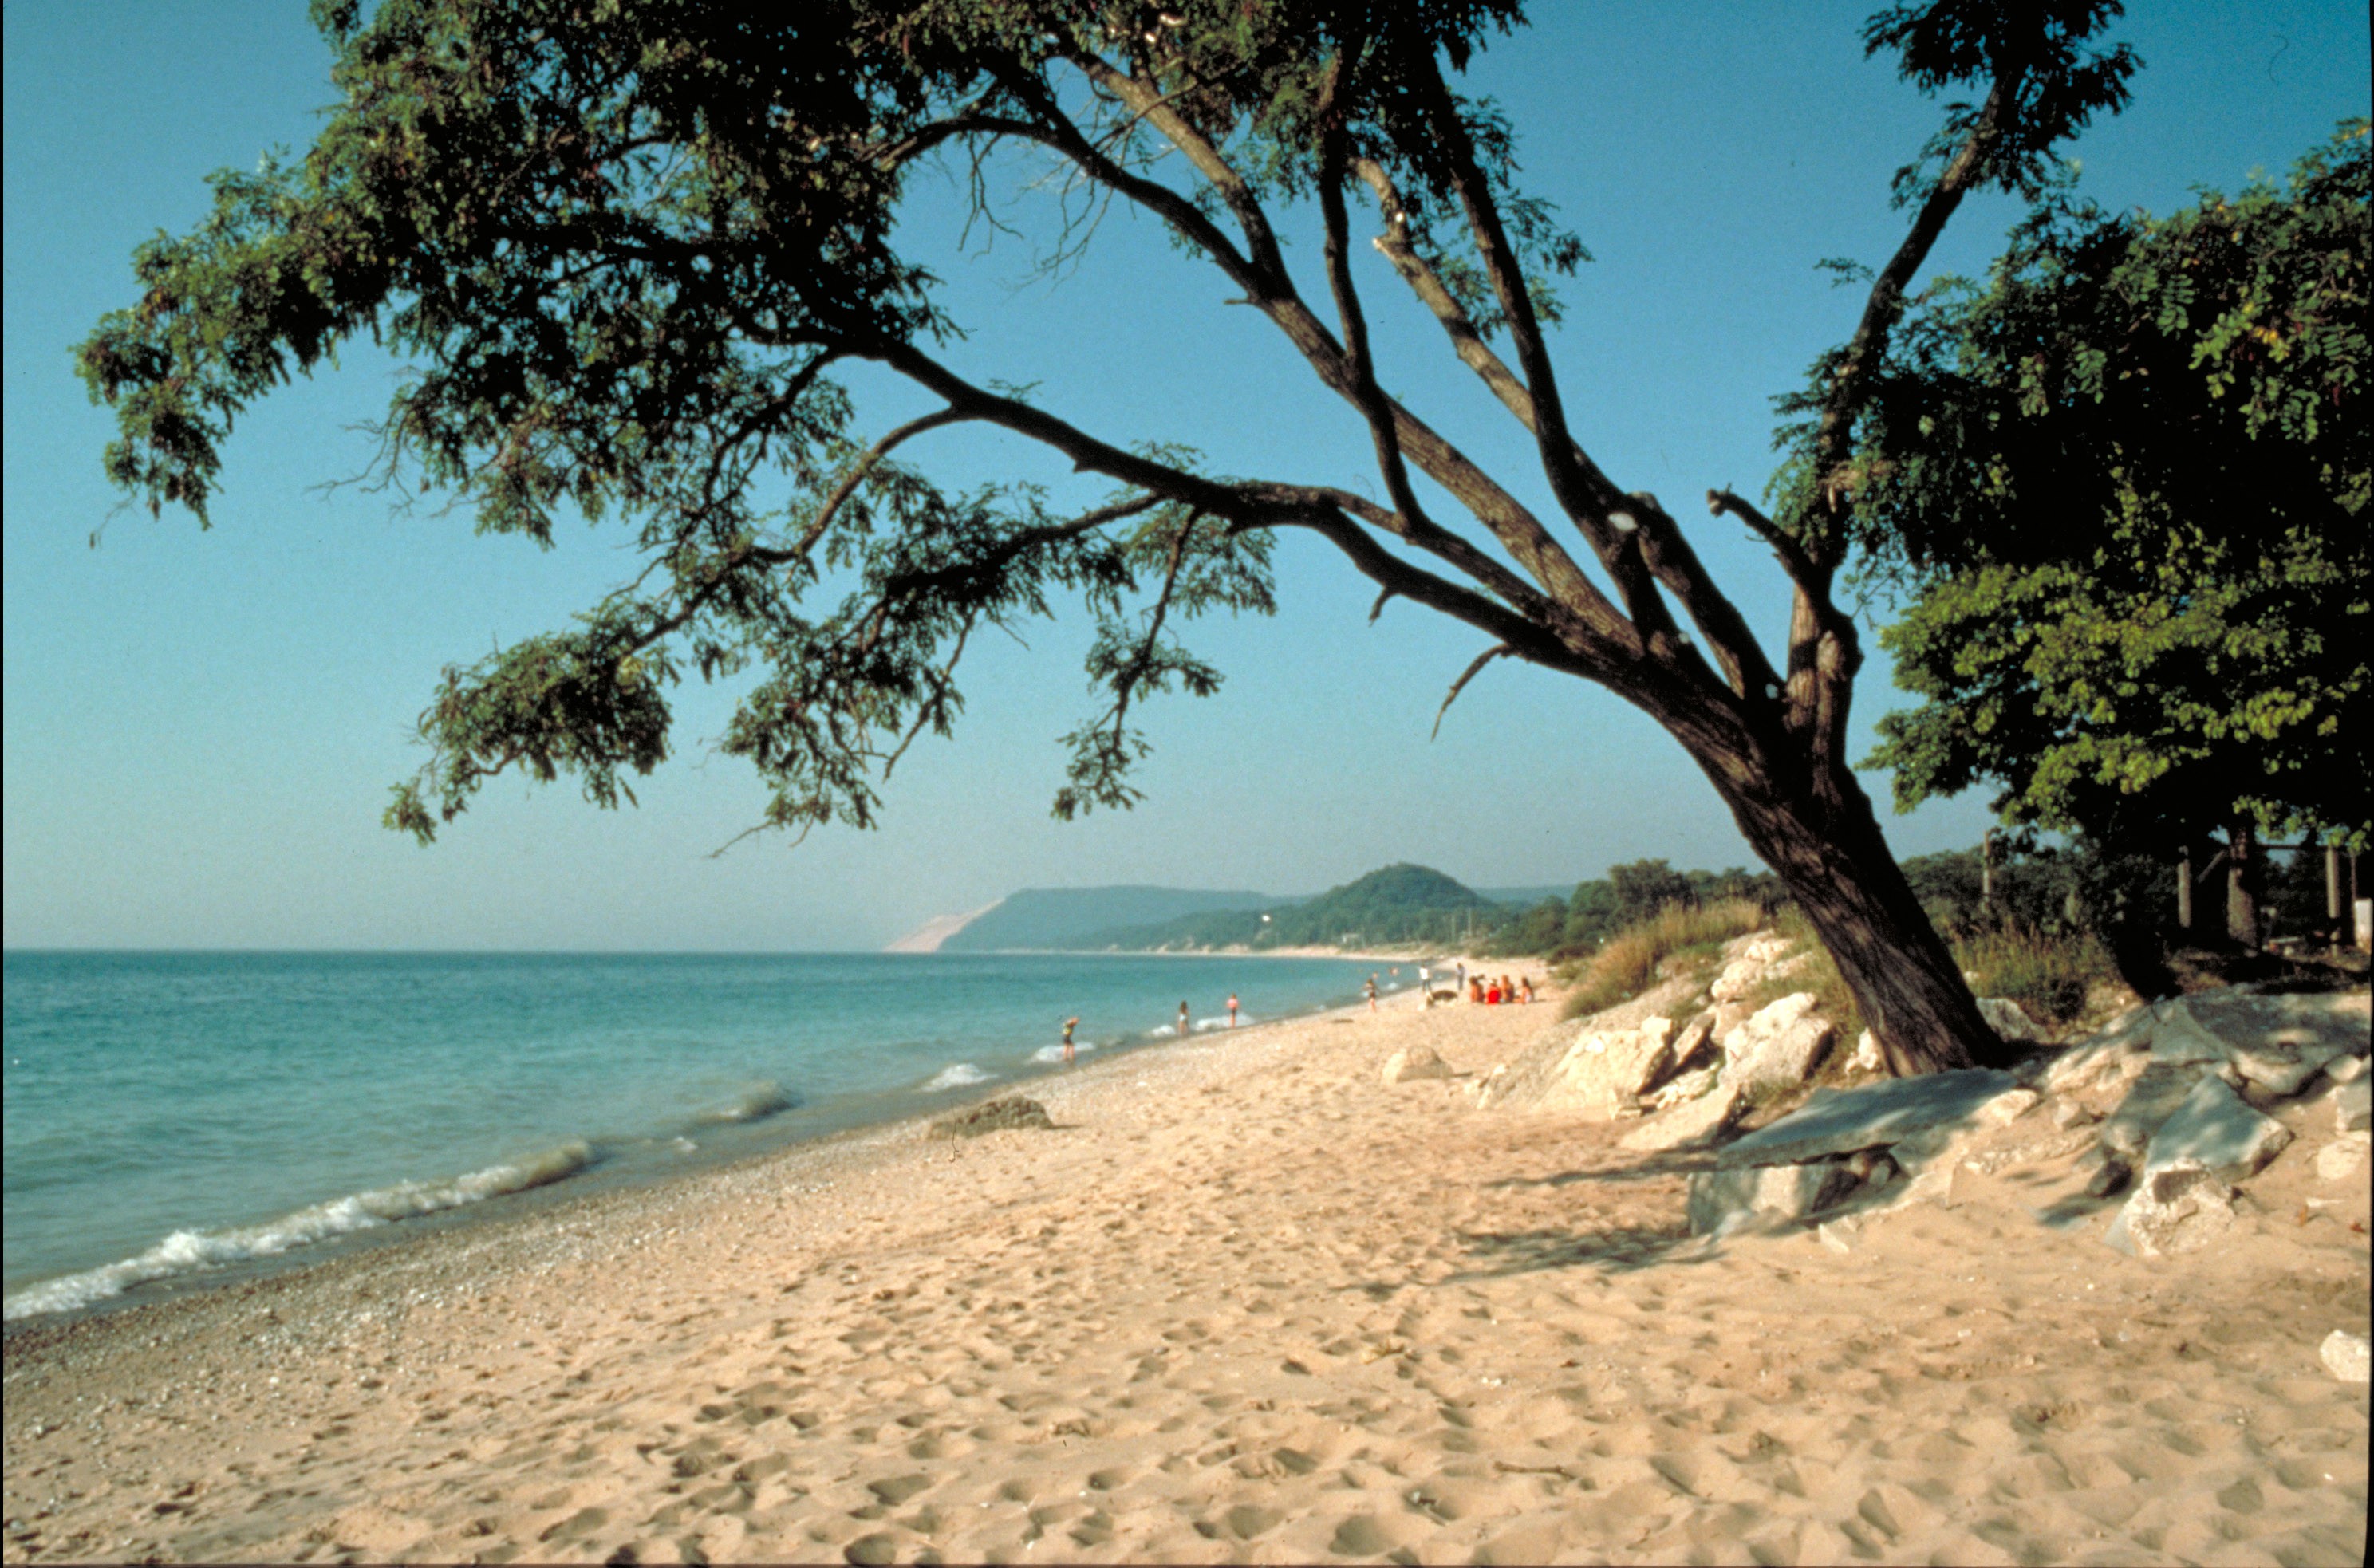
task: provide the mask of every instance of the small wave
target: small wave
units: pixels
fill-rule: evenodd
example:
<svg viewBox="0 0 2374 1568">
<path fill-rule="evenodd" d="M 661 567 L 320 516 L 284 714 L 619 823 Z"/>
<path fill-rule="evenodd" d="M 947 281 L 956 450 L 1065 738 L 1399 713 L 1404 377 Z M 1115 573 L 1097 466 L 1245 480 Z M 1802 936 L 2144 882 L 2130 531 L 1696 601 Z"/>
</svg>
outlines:
<svg viewBox="0 0 2374 1568">
<path fill-rule="evenodd" d="M 729 1104 L 702 1113 L 695 1120 L 703 1123 L 740 1123 L 758 1120 L 795 1107 L 796 1100 L 773 1081 L 765 1081 L 752 1086 Z"/>
<path fill-rule="evenodd" d="M 133 1258 L 28 1287 L 0 1303 L 0 1316 L 9 1320 L 78 1307 L 118 1295 L 138 1284 L 211 1269 L 248 1258 L 272 1256 L 312 1242 L 458 1207 L 559 1181 L 585 1168 L 594 1159 L 586 1143 L 572 1141 L 528 1157 L 443 1180 L 399 1183 L 310 1206 L 256 1225 L 213 1232 L 178 1231 Z"/>
<path fill-rule="evenodd" d="M 1194 1030 L 1199 1033 L 1218 1030 L 1225 1030 L 1230 1027 L 1229 1020 L 1224 1016 L 1195 1020 L 1193 1025 Z M 1249 1026 L 1257 1021 L 1250 1014 L 1240 1012 L 1236 1023 L 1237 1027 Z"/>
<path fill-rule="evenodd" d="M 970 1062 L 958 1062 L 946 1067 L 921 1086 L 922 1092 L 932 1093 L 986 1082 L 993 1076 Z"/>
</svg>

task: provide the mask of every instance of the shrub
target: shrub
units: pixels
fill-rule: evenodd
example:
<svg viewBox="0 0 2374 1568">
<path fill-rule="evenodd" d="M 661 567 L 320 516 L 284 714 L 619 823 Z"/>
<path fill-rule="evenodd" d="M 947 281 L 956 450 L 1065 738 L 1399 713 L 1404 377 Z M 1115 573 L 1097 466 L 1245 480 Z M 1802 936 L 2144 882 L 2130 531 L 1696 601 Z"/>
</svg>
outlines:
<svg viewBox="0 0 2374 1568">
<path fill-rule="evenodd" d="M 1667 969 L 1669 960 L 1710 957 L 1725 942 L 1757 930 L 1767 919 L 1761 905 L 1744 898 L 1703 904 L 1670 903 L 1651 917 L 1613 933 L 1585 963 L 1577 989 L 1567 1003 L 1566 1017 L 1578 1017 L 1618 1004 L 1649 990 Z"/>
<path fill-rule="evenodd" d="M 2039 1018 L 2063 1025 L 2078 1016 L 2092 984 L 2115 977 L 2115 968 L 2106 949 L 2092 933 L 2047 935 L 2027 928 L 2013 927 L 1967 937 L 1952 944 L 1956 959 L 1965 972 L 1975 977 L 1972 987 L 1979 994 L 2009 998 Z"/>
</svg>

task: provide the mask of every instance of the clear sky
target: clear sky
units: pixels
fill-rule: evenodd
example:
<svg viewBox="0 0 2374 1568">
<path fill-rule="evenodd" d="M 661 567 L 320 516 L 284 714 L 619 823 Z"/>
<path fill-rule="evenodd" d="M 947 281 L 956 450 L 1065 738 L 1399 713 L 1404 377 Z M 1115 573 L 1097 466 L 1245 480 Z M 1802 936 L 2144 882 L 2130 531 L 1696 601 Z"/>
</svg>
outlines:
<svg viewBox="0 0 2374 1568">
<path fill-rule="evenodd" d="M 206 171 L 306 143 L 331 89 L 302 3 L 20 0 L 6 7 L 5 802 L 0 940 L 10 945 L 726 949 L 871 948 L 931 915 L 973 908 L 1016 888 L 1138 882 L 1309 893 L 1402 859 L 1488 887 L 1567 883 L 1641 855 L 1712 867 L 1750 859 L 1712 792 L 1661 730 L 1592 686 L 1503 662 L 1476 682 L 1429 743 L 1436 706 L 1482 636 L 1401 603 L 1369 625 L 1369 589 L 1321 543 L 1284 542 L 1278 617 L 1199 625 L 1188 638 L 1229 675 L 1219 697 L 1154 705 L 1145 805 L 1063 825 L 1046 813 L 1064 761 L 1055 738 L 1095 709 L 1077 662 L 1088 632 L 1079 614 L 971 655 L 970 709 L 953 742 L 920 745 L 900 769 L 881 831 L 819 830 L 796 849 L 762 837 L 710 858 L 759 812 L 761 786 L 738 762 L 711 754 L 731 694 L 684 690 L 677 756 L 617 814 L 586 806 L 571 788 L 499 783 L 430 850 L 378 827 L 386 786 L 419 765 L 410 728 L 442 667 L 564 620 L 632 571 L 617 530 L 570 530 L 557 550 L 471 536 L 468 520 L 325 484 L 360 472 L 370 447 L 351 427 L 382 405 L 395 365 L 367 348 L 251 412 L 232 442 L 211 533 L 182 515 L 116 514 L 98 464 L 110 424 L 72 376 L 67 352 L 104 310 L 130 302 L 133 246 L 202 213 Z M 1860 5 L 1552 4 L 1530 31 L 1493 45 L 1473 76 L 1512 113 L 1530 189 L 1552 199 L 1598 258 L 1570 284 L 1556 350 L 1579 439 L 1622 486 L 1661 493 L 1758 626 L 1778 641 L 1786 599 L 1769 557 L 1687 501 L 1716 484 L 1757 493 L 1770 472 L 1769 399 L 1849 328 L 1860 298 L 1816 274 L 1822 256 L 1882 261 L 1901 233 L 1886 185 L 1934 124 L 1938 109 L 1859 52 Z M 1075 276 L 1033 284 L 1028 247 L 955 248 L 956 188 L 924 184 L 911 219 L 974 333 L 955 357 L 973 376 L 1040 383 L 1046 404 L 1113 439 L 1179 439 L 1204 448 L 1216 471 L 1372 487 L 1363 429 L 1216 275 L 1169 249 L 1148 222 L 1114 218 Z M 2087 194 L 2161 211 L 2288 164 L 2368 102 L 2368 22 L 2358 0 L 2251 4 L 2136 4 L 2120 31 L 2145 57 L 2133 107 L 2075 145 Z M 1364 256 L 1386 382 L 1549 515 L 1524 439 Z M 946 480 L 1038 477 L 1065 500 L 1099 495 L 1009 440 L 955 429 L 908 451 Z M 1969 797 L 1887 821 L 1899 854 L 1968 846 L 1988 817 Z M 1979 270 L 2016 212 L 1998 198 L 1967 205 L 1933 265 Z M 877 428 L 923 406 L 910 393 L 867 382 L 860 405 Z M 1857 694 L 1861 727 L 1898 700 L 1878 659 Z"/>
</svg>

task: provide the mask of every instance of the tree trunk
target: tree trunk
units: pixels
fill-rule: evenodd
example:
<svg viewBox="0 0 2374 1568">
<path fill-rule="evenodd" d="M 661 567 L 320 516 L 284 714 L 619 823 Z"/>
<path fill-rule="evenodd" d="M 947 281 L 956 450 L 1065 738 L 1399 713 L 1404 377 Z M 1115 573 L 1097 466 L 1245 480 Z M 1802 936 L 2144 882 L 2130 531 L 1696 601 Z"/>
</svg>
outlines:
<svg viewBox="0 0 2374 1568">
<path fill-rule="evenodd" d="M 2253 825 L 2244 825 L 2233 828 L 2229 840 L 2227 919 L 2228 937 L 2248 951 L 2255 951 L 2260 947 L 2259 900 L 2263 869 Z"/>
<path fill-rule="evenodd" d="M 1893 1072 L 1898 1077 L 1975 1067 L 2007 1067 L 2018 1055 L 1987 1024 L 1961 972 L 1886 845 L 1866 796 L 1848 768 L 1832 767 L 1813 785 L 1793 790 L 1780 786 L 1757 758 L 1718 749 L 1702 753 L 1703 738 L 1686 735 L 1685 743 L 1724 799 L 1748 843 L 1780 879 L 1824 943 Z"/>
</svg>

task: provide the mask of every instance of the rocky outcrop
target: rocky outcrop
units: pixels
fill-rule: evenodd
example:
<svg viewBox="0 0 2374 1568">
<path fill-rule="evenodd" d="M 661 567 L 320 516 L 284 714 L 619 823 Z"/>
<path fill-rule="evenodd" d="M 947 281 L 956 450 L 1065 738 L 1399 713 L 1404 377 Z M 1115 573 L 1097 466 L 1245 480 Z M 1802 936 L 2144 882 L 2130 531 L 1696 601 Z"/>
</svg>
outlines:
<svg viewBox="0 0 2374 1568">
<path fill-rule="evenodd" d="M 1810 992 L 1798 992 L 1776 1000 L 1749 1017 L 1724 1037 L 1722 1080 L 1736 1086 L 1753 1101 L 1802 1085 L 1813 1076 L 1836 1036 L 1835 1024 L 1813 1012 L 1818 1000 Z"/>
<path fill-rule="evenodd" d="M 2293 1131 L 2266 1109 L 2329 1078 L 2337 1141 L 2319 1152 L 2316 1168 L 2330 1180 L 2354 1175 L 2374 1141 L 2368 1118 L 2365 993 L 2258 994 L 2236 988 L 2133 1009 L 2091 1036 L 2013 1073 L 1969 1071 L 1817 1091 L 1802 1108 L 1721 1147 L 1713 1168 L 1692 1180 L 1692 1229 L 1719 1235 L 1754 1220 L 1795 1219 L 1850 1201 L 1865 1215 L 1915 1202 L 1952 1203 L 1957 1172 L 1984 1176 L 2084 1156 L 2065 1176 L 2093 1199 L 2127 1193 L 2103 1240 L 2139 1259 L 2174 1257 L 2209 1246 L 2237 1224 L 2236 1184 L 2252 1179 L 2295 1139 Z M 1792 997 L 1728 1038 L 1722 1085 L 1737 1089 L 1768 1045 L 1811 1013 Z M 1854 1224 L 1831 1216 L 1826 1236 L 1836 1250 L 1851 1246 Z M 1876 1199 L 1872 1168 L 1900 1170 L 1908 1178 Z M 2082 1203 L 2048 1222 L 2066 1224 L 2095 1211 Z M 1626 1141 L 1647 1143 L 1660 1117 Z"/>
</svg>

